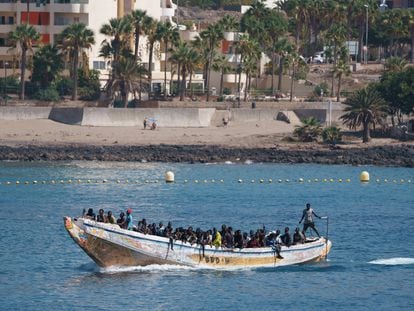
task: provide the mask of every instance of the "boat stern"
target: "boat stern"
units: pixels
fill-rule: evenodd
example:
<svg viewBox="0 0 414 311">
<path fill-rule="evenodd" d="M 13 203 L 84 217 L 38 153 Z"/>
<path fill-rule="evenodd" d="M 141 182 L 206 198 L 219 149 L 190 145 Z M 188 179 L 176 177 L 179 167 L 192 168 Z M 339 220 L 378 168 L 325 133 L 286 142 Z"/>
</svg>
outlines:
<svg viewBox="0 0 414 311">
<path fill-rule="evenodd" d="M 316 260 L 317 261 L 319 261 L 323 259 L 326 259 L 329 253 L 332 246 L 332 242 L 331 241 L 326 239 L 327 238 L 322 237 L 322 242 L 324 246 L 321 250 L 321 254 L 320 255 Z"/>
</svg>

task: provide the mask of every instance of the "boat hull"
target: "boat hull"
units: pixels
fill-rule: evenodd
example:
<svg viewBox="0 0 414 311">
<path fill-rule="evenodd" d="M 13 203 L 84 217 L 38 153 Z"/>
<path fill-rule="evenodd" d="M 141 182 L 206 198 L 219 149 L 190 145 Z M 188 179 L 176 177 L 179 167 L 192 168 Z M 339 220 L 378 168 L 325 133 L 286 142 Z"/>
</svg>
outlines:
<svg viewBox="0 0 414 311">
<path fill-rule="evenodd" d="M 101 267 L 116 266 L 144 266 L 154 264 L 169 264 L 222 269 L 258 267 L 273 267 L 304 263 L 319 260 L 326 257 L 331 247 L 331 242 L 323 238 L 308 243 L 287 247 L 283 247 L 281 252 L 283 259 L 277 258 L 276 253 L 270 248 L 225 249 L 208 246 L 192 245 L 178 241 L 172 241 L 167 238 L 142 234 L 137 232 L 121 229 L 116 225 L 105 224 L 81 218 L 73 220 L 69 217 L 64 217 L 65 227 L 72 239 Z"/>
</svg>

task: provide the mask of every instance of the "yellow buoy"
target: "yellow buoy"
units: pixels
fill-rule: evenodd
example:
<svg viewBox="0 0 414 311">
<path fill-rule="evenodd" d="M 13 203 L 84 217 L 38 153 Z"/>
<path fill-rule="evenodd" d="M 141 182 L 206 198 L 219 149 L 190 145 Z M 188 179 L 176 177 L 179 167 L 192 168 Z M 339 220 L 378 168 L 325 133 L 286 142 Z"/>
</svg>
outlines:
<svg viewBox="0 0 414 311">
<path fill-rule="evenodd" d="M 367 171 L 363 171 L 362 173 L 361 171 L 360 177 L 360 181 L 363 182 L 369 182 L 370 178 L 370 176 L 368 172 Z"/>
<path fill-rule="evenodd" d="M 169 171 L 168 170 L 165 174 L 165 182 L 168 183 L 173 183 L 175 180 L 175 176 L 173 172 Z"/>
</svg>

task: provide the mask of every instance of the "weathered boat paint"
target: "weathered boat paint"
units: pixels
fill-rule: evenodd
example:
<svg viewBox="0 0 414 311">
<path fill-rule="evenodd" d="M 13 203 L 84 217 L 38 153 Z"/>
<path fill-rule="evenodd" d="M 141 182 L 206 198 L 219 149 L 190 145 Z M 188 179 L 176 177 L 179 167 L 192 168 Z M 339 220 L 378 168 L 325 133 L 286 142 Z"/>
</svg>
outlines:
<svg viewBox="0 0 414 311">
<path fill-rule="evenodd" d="M 179 241 L 172 241 L 167 238 L 143 234 L 138 232 L 121 229 L 118 225 L 100 223 L 83 218 L 73 219 L 64 217 L 65 227 L 72 239 L 101 267 L 116 266 L 143 266 L 153 264 L 174 264 L 217 269 L 225 269 L 259 267 L 276 267 L 315 261 L 325 258 L 331 247 L 331 241 L 321 238 L 314 241 L 289 247 L 282 246 L 281 255 L 285 258 L 279 259 L 273 249 L 269 247 L 259 248 L 232 249 L 220 248 L 207 245 L 203 248 L 202 246 Z"/>
</svg>

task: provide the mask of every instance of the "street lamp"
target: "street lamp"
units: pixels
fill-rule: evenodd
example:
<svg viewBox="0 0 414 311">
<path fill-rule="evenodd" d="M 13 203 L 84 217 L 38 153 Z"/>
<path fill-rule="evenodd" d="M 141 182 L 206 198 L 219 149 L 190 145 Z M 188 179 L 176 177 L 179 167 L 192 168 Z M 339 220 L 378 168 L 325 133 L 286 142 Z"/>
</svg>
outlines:
<svg viewBox="0 0 414 311">
<path fill-rule="evenodd" d="M 366 30 L 365 45 L 364 49 L 365 55 L 365 64 L 367 64 L 368 60 L 368 23 L 369 19 L 368 12 L 369 5 L 367 4 L 364 5 L 364 6 L 366 9 Z"/>
</svg>

